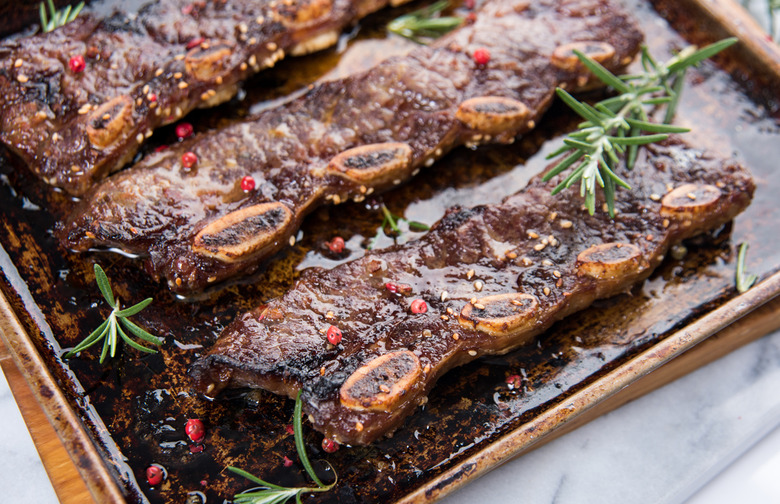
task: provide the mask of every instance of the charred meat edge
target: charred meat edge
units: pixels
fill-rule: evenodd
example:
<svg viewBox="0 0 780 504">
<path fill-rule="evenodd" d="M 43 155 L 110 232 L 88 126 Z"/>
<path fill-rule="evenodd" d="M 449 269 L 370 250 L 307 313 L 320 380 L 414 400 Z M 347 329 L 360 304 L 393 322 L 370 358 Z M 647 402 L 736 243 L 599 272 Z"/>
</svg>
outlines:
<svg viewBox="0 0 780 504">
<path fill-rule="evenodd" d="M 87 196 L 58 233 L 64 246 L 80 252 L 95 247 L 115 247 L 134 254 L 146 255 L 146 268 L 156 278 L 164 278 L 172 290 L 182 293 L 197 291 L 222 280 L 251 272 L 265 259 L 291 243 L 303 217 L 318 205 L 362 200 L 375 191 L 396 186 L 432 164 L 455 146 L 495 142 L 512 143 L 516 136 L 532 129 L 550 103 L 556 85 L 576 90 L 590 85 L 590 75 L 571 53 L 575 47 L 590 53 L 607 67 L 617 71 L 630 62 L 642 39 L 632 18 L 606 0 L 576 0 L 558 1 L 492 0 L 479 10 L 476 21 L 407 56 L 388 59 L 362 74 L 317 85 L 301 98 L 264 112 L 250 120 L 196 138 L 148 158 L 132 168 L 107 179 Z M 476 63 L 472 54 L 479 48 L 490 50 L 491 58 L 487 64 Z M 197 155 L 197 164 L 184 167 L 181 158 L 186 151 Z M 246 176 L 252 179 L 255 189 L 242 191 L 241 182 Z"/>
<path fill-rule="evenodd" d="M 210 107 L 233 97 L 241 81 L 262 69 L 272 67 L 287 54 L 300 55 L 334 45 L 341 30 L 389 3 L 400 4 L 405 0 L 297 0 L 293 2 L 236 0 L 200 2 L 160 0 L 144 4 L 136 15 L 117 13 L 103 19 L 87 14 L 53 31 L 6 43 L 0 49 L 3 70 L 0 74 L 0 93 L 5 97 L 0 112 L 0 139 L 16 152 L 43 181 L 78 196 L 86 192 L 93 184 L 133 159 L 141 144 L 159 127 L 178 120 L 196 107 Z M 84 67 L 70 65 L 80 57 Z"/>
<path fill-rule="evenodd" d="M 545 183 L 537 176 L 527 187 L 498 204 L 451 210 L 420 240 L 367 255 L 329 270 L 318 268 L 307 269 L 287 294 L 237 318 L 221 335 L 215 345 L 189 370 L 198 391 L 212 397 L 226 387 L 256 387 L 292 397 L 301 389 L 305 410 L 316 429 L 340 443 L 365 444 L 395 430 L 418 405 L 424 404 L 437 379 L 448 370 L 485 355 L 502 354 L 527 344 L 558 320 L 591 304 L 594 300 L 621 293 L 648 277 L 674 243 L 729 222 L 750 203 L 754 189 L 752 178 L 738 163 L 695 151 L 676 139 L 642 149 L 636 168 L 621 172 L 633 189 L 618 191 L 614 221 L 604 211 L 590 217 L 578 198 L 549 194 L 560 179 Z M 330 325 L 339 328 L 343 337 L 335 346 L 326 339 Z M 420 299 L 428 310 L 420 310 Z"/>
</svg>

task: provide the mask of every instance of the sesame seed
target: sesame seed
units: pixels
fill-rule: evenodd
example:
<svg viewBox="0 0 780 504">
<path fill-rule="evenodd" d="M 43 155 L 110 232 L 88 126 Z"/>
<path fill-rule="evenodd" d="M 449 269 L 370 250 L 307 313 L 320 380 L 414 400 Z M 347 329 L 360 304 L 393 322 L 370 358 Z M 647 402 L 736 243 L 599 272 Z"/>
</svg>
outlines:
<svg viewBox="0 0 780 504">
<path fill-rule="evenodd" d="M 363 432 L 362 431 L 364 427 L 362 423 L 358 421 L 357 421 L 355 425 L 355 429 L 359 432 Z"/>
<path fill-rule="evenodd" d="M 183 78 L 181 77 L 184 75 L 180 72 L 175 72 L 173 75 L 174 78 L 177 79 Z"/>
<path fill-rule="evenodd" d="M 562 274 L 558 270 L 554 270 L 553 272 L 553 276 L 555 276 L 557 278 L 561 278 Z"/>
<path fill-rule="evenodd" d="M 14 64 L 14 68 L 18 68 L 22 66 L 23 62 L 24 61 L 20 58 L 19 58 L 15 60 Z"/>
<path fill-rule="evenodd" d="M 254 45 L 258 42 L 257 41 L 256 37 L 251 37 L 249 40 L 249 44 Z"/>
<path fill-rule="evenodd" d="M 607 203 L 603 203 L 602 206 L 602 210 L 604 213 L 608 212 L 609 208 Z"/>
<path fill-rule="evenodd" d="M 566 229 L 572 228 L 573 224 L 571 221 L 567 220 L 561 220 L 559 224 L 561 228 Z"/>
<path fill-rule="evenodd" d="M 518 257 L 517 253 L 513 252 L 507 252 L 506 255 L 506 257 L 510 259 L 514 259 Z"/>
<path fill-rule="evenodd" d="M 211 276 L 207 278 L 207 282 L 209 283 L 213 283 L 218 278 L 215 276 Z"/>
<path fill-rule="evenodd" d="M 478 353 L 474 350 L 469 350 L 468 353 L 470 356 L 476 356 L 477 354 Z"/>
<path fill-rule="evenodd" d="M 56 132 L 52 134 L 52 140 L 55 141 L 55 142 L 61 140 L 59 139 L 63 139 L 61 138 L 63 137 Z"/>
<path fill-rule="evenodd" d="M 84 234 L 90 239 L 95 239 L 96 237 L 96 235 L 90 231 L 88 231 Z"/>
<path fill-rule="evenodd" d="M 543 291 L 544 295 L 548 296 L 549 295 L 551 291 L 549 287 L 544 287 Z"/>
<path fill-rule="evenodd" d="M 295 236 L 290 236 L 289 240 L 289 244 L 290 246 L 294 246 L 296 241 Z"/>
<path fill-rule="evenodd" d="M 246 63 L 242 62 L 239 67 L 241 71 L 243 71 L 247 70 L 248 66 Z"/>
<path fill-rule="evenodd" d="M 177 277 L 175 280 L 175 282 L 177 286 L 181 286 L 182 282 L 181 278 Z"/>
<path fill-rule="evenodd" d="M 557 218 L 558 214 L 557 212 L 551 212 L 548 217 L 548 220 L 553 221 Z"/>
<path fill-rule="evenodd" d="M 426 363 L 426 364 L 423 369 L 424 373 L 426 373 L 426 374 L 430 371 L 431 367 L 429 363 Z M 423 398 L 426 403 L 427 401 L 427 396 Z"/>
<path fill-rule="evenodd" d="M 664 228 L 668 228 L 670 224 L 670 220 L 668 219 L 664 219 L 662 223 L 662 224 Z"/>
<path fill-rule="evenodd" d="M 542 239 L 541 243 L 544 245 L 548 245 L 550 242 L 551 241 L 547 238 L 543 238 L 545 239 Z"/>
<path fill-rule="evenodd" d="M 209 96 L 207 92 L 203 92 L 202 94 L 201 92 L 200 98 L 203 102 L 204 101 L 208 100 Z"/>
<path fill-rule="evenodd" d="M 424 165 L 427 167 L 431 167 L 434 163 L 434 158 L 429 158 L 425 160 Z"/>
<path fill-rule="evenodd" d="M 148 84 L 143 87 L 142 92 L 144 94 L 148 94 L 150 90 L 150 86 Z"/>
<path fill-rule="evenodd" d="M 453 333 L 452 338 L 452 339 L 457 341 L 458 339 L 459 341 L 460 335 L 457 333 Z"/>
<path fill-rule="evenodd" d="M 484 310 L 486 306 L 480 303 L 473 303 L 473 306 L 478 309 L 480 310 Z"/>
<path fill-rule="evenodd" d="M 400 185 L 402 181 L 401 179 L 394 179 L 393 181 L 393 185 Z"/>
<path fill-rule="evenodd" d="M 185 54 L 179 54 L 174 57 L 175 60 L 179 61 L 185 58 Z"/>
<path fill-rule="evenodd" d="M 470 300 L 470 302 L 472 305 L 476 303 L 477 303 L 477 299 L 476 297 L 472 297 Z"/>
<path fill-rule="evenodd" d="M 236 160 L 232 158 L 229 158 L 225 160 L 226 165 L 230 167 L 234 167 L 237 166 L 237 162 Z"/>
<path fill-rule="evenodd" d="M 385 393 L 389 393 L 390 392 L 390 388 L 386 385 L 384 384 L 380 384 L 379 387 L 380 390 Z"/>
<path fill-rule="evenodd" d="M 178 86 L 180 89 L 184 89 L 188 87 L 188 85 L 187 83 L 182 81 L 183 82 L 179 82 Z"/>
<path fill-rule="evenodd" d="M 266 48 L 270 51 L 275 51 L 277 48 L 278 47 L 276 43 L 272 42 L 268 42 L 266 45 Z"/>
<path fill-rule="evenodd" d="M 473 285 L 475 290 L 479 292 L 482 290 L 484 285 L 482 281 L 476 280 Z"/>
<path fill-rule="evenodd" d="M 694 193 L 690 192 L 686 194 L 687 197 L 692 200 L 696 200 L 696 195 Z"/>
<path fill-rule="evenodd" d="M 143 102 L 143 99 L 140 97 L 136 99 L 136 105 L 140 106 Z"/>
<path fill-rule="evenodd" d="M 446 291 L 442 291 L 440 296 L 440 300 L 443 302 L 447 300 L 449 295 L 448 296 L 448 292 L 445 290 Z"/>
<path fill-rule="evenodd" d="M 542 261 L 542 265 L 547 266 L 553 266 L 554 263 L 549 259 L 545 259 Z"/>
<path fill-rule="evenodd" d="M 535 126 L 535 121 L 531 120 L 529 122 L 528 120 L 527 126 L 529 129 L 533 129 Z"/>
<path fill-rule="evenodd" d="M 530 231 L 530 229 L 527 233 L 528 237 L 532 239 L 536 239 L 539 238 L 539 235 L 533 231 Z"/>
<path fill-rule="evenodd" d="M 432 336 L 432 332 L 428 329 L 424 329 L 426 330 L 423 330 L 422 335 L 425 337 L 430 337 Z"/>
<path fill-rule="evenodd" d="M 245 33 L 248 31 L 248 27 L 245 23 L 241 23 L 237 26 L 240 33 Z"/>
<path fill-rule="evenodd" d="M 335 313 L 332 311 L 328 311 L 325 316 L 327 319 L 331 319 L 335 318 Z"/>
<path fill-rule="evenodd" d="M 660 195 L 656 193 L 652 193 L 649 197 L 652 201 L 658 201 L 662 198 L 661 197 Z"/>
<path fill-rule="evenodd" d="M 522 264 L 527 267 L 532 265 L 533 264 L 532 260 L 526 257 L 522 259 Z"/>
<path fill-rule="evenodd" d="M 334 194 L 332 200 L 335 205 L 337 205 L 341 203 L 341 198 L 338 194 Z"/>
<path fill-rule="evenodd" d="M 79 167 L 76 165 L 72 165 L 70 168 L 71 171 L 73 172 L 77 172 L 79 171 Z"/>
<path fill-rule="evenodd" d="M 449 316 L 445 315 L 441 315 L 440 318 L 440 319 L 444 321 L 448 321 L 449 320 Z"/>
<path fill-rule="evenodd" d="M 215 83 L 218 85 L 222 85 L 223 81 L 223 77 L 221 76 L 217 76 L 215 79 Z"/>
<path fill-rule="evenodd" d="M 546 245 L 542 243 L 538 243 L 540 244 L 536 244 L 533 248 L 537 251 L 542 251 L 545 247 Z"/>
<path fill-rule="evenodd" d="M 452 315 L 453 315 L 454 312 L 451 307 L 450 309 L 449 306 L 446 310 L 447 314 Z"/>
<path fill-rule="evenodd" d="M 154 76 L 159 76 L 163 73 L 163 69 L 162 68 L 158 68 L 155 72 Z"/>
<path fill-rule="evenodd" d="M 258 16 L 255 20 L 256 23 L 260 25 L 264 23 L 265 20 L 263 16 Z"/>
<path fill-rule="evenodd" d="M 34 116 L 38 119 L 46 119 L 47 117 L 46 111 L 40 110 Z"/>
<path fill-rule="evenodd" d="M 143 134 L 141 133 L 139 133 L 136 137 L 137 142 L 140 144 L 143 142 L 144 138 Z"/>
<path fill-rule="evenodd" d="M 324 375 L 326 371 L 326 369 L 323 365 L 320 370 L 320 375 L 323 376 L 324 376 Z"/>
<path fill-rule="evenodd" d="M 19 74 L 17 77 L 17 81 L 21 83 L 25 83 L 28 82 L 29 78 L 25 75 L 23 74 Z"/>
<path fill-rule="evenodd" d="M 251 55 L 248 60 L 248 64 L 252 66 L 255 66 L 257 62 L 257 59 L 255 55 Z"/>
<path fill-rule="evenodd" d="M 475 275 L 475 271 L 474 269 L 470 269 L 467 273 L 467 279 L 469 279 L 469 280 Z"/>
<path fill-rule="evenodd" d="M 654 237 L 652 234 L 649 234 L 644 238 L 648 241 L 653 241 Z"/>
</svg>

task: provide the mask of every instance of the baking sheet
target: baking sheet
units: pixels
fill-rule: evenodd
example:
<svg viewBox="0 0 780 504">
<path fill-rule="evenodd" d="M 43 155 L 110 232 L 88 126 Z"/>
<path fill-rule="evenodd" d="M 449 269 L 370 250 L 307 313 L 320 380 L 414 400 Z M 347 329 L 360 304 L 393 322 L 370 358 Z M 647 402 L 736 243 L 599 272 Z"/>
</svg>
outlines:
<svg viewBox="0 0 780 504">
<path fill-rule="evenodd" d="M 223 471 L 225 465 L 237 465 L 272 481 L 295 485 L 305 481 L 300 467 L 283 468 L 283 456 L 295 459 L 292 438 L 284 428 L 291 422 L 292 402 L 269 394 L 237 392 L 211 404 L 191 395 L 185 368 L 239 311 L 284 292 L 302 266 L 336 264 L 321 253 L 323 243 L 337 234 L 345 238 L 352 257 L 358 256 L 382 220 L 377 208 L 381 202 L 410 219 L 433 223 L 449 205 L 494 202 L 522 187 L 545 164 L 544 155 L 559 144 L 553 138 L 577 120 L 557 105 L 537 131 L 512 146 L 457 150 L 411 184 L 366 204 L 319 210 L 308 218 L 296 246 L 278 257 L 254 278 L 195 300 L 177 300 L 161 286 L 150 282 L 131 260 L 108 252 L 74 256 L 57 248 L 50 231 L 72 202 L 15 169 L 14 160 L 5 154 L 0 169 L 0 210 L 4 216 L 0 232 L 0 263 L 4 276 L 0 288 L 11 304 L 3 316 L 6 340 L 14 329 L 16 357 L 48 391 L 41 394 L 61 399 L 60 411 L 51 415 L 72 433 L 70 450 L 84 458 L 90 485 L 99 502 L 117 500 L 164 502 L 183 499 L 189 491 L 200 491 L 218 503 L 251 484 Z M 321 502 L 430 501 L 522 450 L 570 420 L 563 410 L 573 415 L 612 393 L 603 386 L 628 383 L 685 349 L 676 339 L 686 334 L 690 345 L 775 295 L 780 289 L 775 273 L 780 267 L 776 233 L 779 211 L 773 200 L 780 186 L 773 164 L 780 153 L 775 105 L 735 61 L 722 61 L 738 76 L 736 81 L 710 62 L 691 72 L 677 122 L 696 127 L 688 141 L 740 158 L 753 171 L 758 187 L 753 205 L 730 226 L 687 243 L 689 253 L 681 260 L 668 259 L 654 276 L 625 295 L 596 303 L 595 307 L 553 327 L 533 345 L 504 357 L 484 359 L 452 372 L 441 380 L 425 408 L 409 420 L 394 436 L 369 447 L 345 449 L 326 457 L 340 475 L 338 490 L 312 499 Z M 160 354 L 145 357 L 128 350 L 103 367 L 92 353 L 64 364 L 59 356 L 98 325 L 106 313 L 91 273 L 93 262 L 103 265 L 121 298 L 129 303 L 151 295 L 156 301 L 135 319 L 167 340 Z M 286 64 L 253 80 L 248 99 L 211 112 L 200 112 L 192 121 L 201 129 L 244 114 L 249 103 L 256 108 L 332 70 L 339 61 L 362 61 L 385 43 L 402 52 L 405 43 L 369 37 L 353 41 L 346 53 L 335 50 Z M 629 2 L 640 18 L 653 54 L 668 54 L 687 44 L 645 3 Z M 733 302 L 735 246 L 744 240 L 751 244 L 747 268 L 769 281 Z M 186 418 L 200 417 L 209 429 L 204 452 L 191 454 L 183 429 Z M 149 489 L 142 474 L 151 462 L 166 466 L 170 478 L 159 488 Z M 318 459 L 320 435 L 306 429 L 310 452 Z M 38 353 L 57 388 L 50 387 L 39 362 L 22 362 Z M 392 15 L 382 14 L 367 21 L 365 33 L 387 21 Z M 505 381 L 512 373 L 523 376 L 522 388 L 510 390 Z M 171 141 L 171 131 L 154 135 L 153 142 Z M 663 358 L 653 361 L 660 344 L 669 346 Z M 379 246 L 391 243 L 390 238 L 381 237 Z"/>
</svg>

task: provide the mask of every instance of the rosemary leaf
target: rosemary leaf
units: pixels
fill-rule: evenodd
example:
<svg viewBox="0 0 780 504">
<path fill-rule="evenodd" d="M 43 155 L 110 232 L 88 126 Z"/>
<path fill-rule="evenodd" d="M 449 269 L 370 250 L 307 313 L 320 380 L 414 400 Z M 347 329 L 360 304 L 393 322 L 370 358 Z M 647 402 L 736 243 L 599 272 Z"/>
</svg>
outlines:
<svg viewBox="0 0 780 504">
<path fill-rule="evenodd" d="M 592 106 L 578 100 L 563 89 L 556 89 L 557 96 L 585 121 L 563 140 L 563 146 L 547 157 L 551 158 L 568 153 L 564 159 L 543 176 L 543 180 L 547 181 L 569 169 L 576 167 L 552 189 L 552 194 L 556 194 L 580 181 L 580 193 L 590 214 L 595 213 L 596 187 L 602 187 L 609 215 L 613 217 L 616 187 L 629 187 L 615 172 L 621 161 L 619 155 L 624 155 L 626 168 L 632 169 L 637 158 L 638 146 L 665 140 L 670 133 L 684 133 L 689 129 L 668 124 L 674 116 L 681 94 L 687 68 L 698 63 L 735 43 L 736 38 L 729 38 L 699 49 L 692 46 L 684 49 L 665 63 L 658 63 L 650 54 L 646 47 L 642 47 L 640 57 L 643 73 L 618 77 L 584 53 L 574 51 L 577 57 L 600 80 L 617 91 L 618 95 L 601 101 Z M 649 121 L 647 107 L 660 107 L 666 106 L 663 124 Z"/>
<path fill-rule="evenodd" d="M 302 406 L 301 395 L 302 393 L 299 389 L 296 399 L 293 416 L 293 425 L 295 445 L 299 457 L 307 473 L 314 482 L 320 487 L 324 487 L 325 486 L 316 474 L 308 458 L 305 447 L 302 430 Z"/>
<path fill-rule="evenodd" d="M 58 12 L 52 0 L 48 0 L 45 2 L 40 2 L 39 7 L 39 11 L 41 22 L 41 30 L 45 33 L 49 32 L 74 20 L 84 8 L 85 4 L 82 0 L 75 8 L 70 4 Z M 48 16 L 46 6 L 48 6 Z"/>
<path fill-rule="evenodd" d="M 743 293 L 750 289 L 757 279 L 757 275 L 753 274 L 745 274 L 745 261 L 748 248 L 748 244 L 746 242 L 741 244 L 739 248 L 736 269 L 736 288 L 739 293 Z"/>
<path fill-rule="evenodd" d="M 404 37 L 421 44 L 425 43 L 424 39 L 435 39 L 460 26 L 464 20 L 460 17 L 440 16 L 441 12 L 449 6 L 448 0 L 441 0 L 431 5 L 405 15 L 399 17 L 388 23 L 388 31 Z"/>
</svg>

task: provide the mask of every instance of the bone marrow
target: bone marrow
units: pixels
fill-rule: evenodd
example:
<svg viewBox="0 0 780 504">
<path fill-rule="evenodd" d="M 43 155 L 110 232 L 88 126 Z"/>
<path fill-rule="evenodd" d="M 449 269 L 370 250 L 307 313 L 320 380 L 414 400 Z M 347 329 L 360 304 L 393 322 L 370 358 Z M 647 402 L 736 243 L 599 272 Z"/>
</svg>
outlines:
<svg viewBox="0 0 780 504">
<path fill-rule="evenodd" d="M 273 242 L 278 230 L 289 225 L 293 218 L 292 213 L 286 206 L 280 203 L 265 203 L 234 211 L 211 223 L 197 234 L 194 241 L 193 250 L 197 253 L 213 257 L 225 262 L 231 262 L 244 259 Z"/>
<path fill-rule="evenodd" d="M 402 351 L 386 354 L 376 358 L 365 364 L 348 377 L 340 389 L 339 395 L 341 404 L 347 408 L 358 411 L 390 411 L 401 402 L 422 372 L 422 368 L 419 360 L 415 354 L 409 351 Z"/>
</svg>

